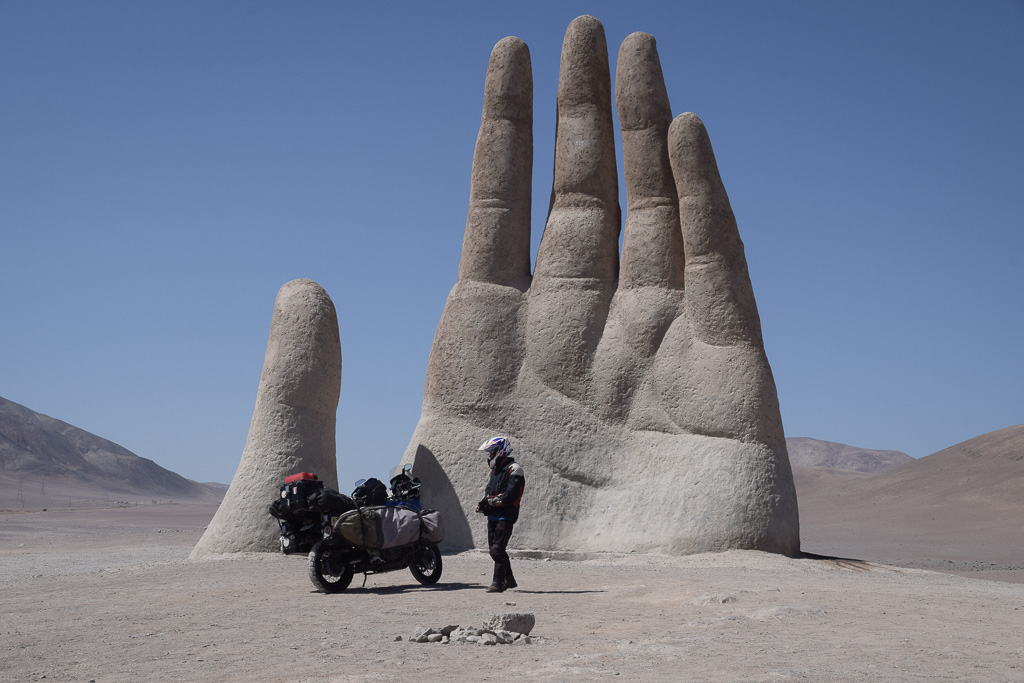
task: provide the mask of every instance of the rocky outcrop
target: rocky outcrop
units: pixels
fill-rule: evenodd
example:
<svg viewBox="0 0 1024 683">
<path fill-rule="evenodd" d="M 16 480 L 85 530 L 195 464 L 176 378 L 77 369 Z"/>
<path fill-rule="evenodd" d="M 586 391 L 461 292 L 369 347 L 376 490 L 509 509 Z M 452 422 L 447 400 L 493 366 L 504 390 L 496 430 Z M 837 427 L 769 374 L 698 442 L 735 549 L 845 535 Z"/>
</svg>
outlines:
<svg viewBox="0 0 1024 683">
<path fill-rule="evenodd" d="M 800 549 L 797 504 L 773 377 L 763 347 L 760 322 L 738 230 L 704 125 L 693 113 L 672 117 L 653 36 L 635 33 L 625 39 L 618 56 L 616 98 L 622 135 L 628 204 L 621 258 L 618 249 L 620 220 L 608 56 L 602 25 L 587 15 L 570 24 L 563 46 L 558 90 L 554 177 L 550 208 L 534 271 L 530 270 L 530 198 L 532 155 L 532 70 L 528 47 L 516 37 L 500 40 L 492 53 L 485 83 L 483 113 L 474 156 L 469 209 L 458 277 L 442 314 L 429 359 L 421 417 L 404 457 L 424 484 L 425 502 L 444 511 L 448 547 L 483 547 L 484 522 L 473 513 L 487 477 L 486 461 L 474 449 L 497 433 L 511 438 L 528 482 L 513 540 L 514 547 L 545 550 L 691 553 L 739 548 L 795 553 Z"/>
<path fill-rule="evenodd" d="M 339 332 L 335 307 L 326 292 L 312 280 L 300 279 L 284 284 L 276 299 L 263 369 L 248 437 L 240 463 L 227 494 L 206 531 L 191 553 L 191 559 L 226 553 L 279 550 L 279 527 L 266 508 L 275 500 L 285 476 L 298 472 L 314 472 L 329 487 L 337 489 L 337 470 L 335 448 L 335 429 L 341 377 L 341 354 Z"/>
</svg>

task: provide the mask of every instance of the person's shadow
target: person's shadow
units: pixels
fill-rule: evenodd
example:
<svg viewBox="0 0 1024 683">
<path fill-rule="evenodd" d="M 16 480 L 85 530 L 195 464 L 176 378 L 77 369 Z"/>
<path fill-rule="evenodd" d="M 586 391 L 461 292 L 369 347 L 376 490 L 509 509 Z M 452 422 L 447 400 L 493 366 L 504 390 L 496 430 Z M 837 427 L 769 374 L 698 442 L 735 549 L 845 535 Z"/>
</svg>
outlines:
<svg viewBox="0 0 1024 683">
<path fill-rule="evenodd" d="M 360 591 L 384 595 L 424 591 L 442 591 L 481 590 L 487 587 L 483 583 L 451 582 L 449 583 L 440 583 L 430 586 L 424 586 L 417 583 L 383 586 L 351 586 L 341 593 L 331 594 L 336 595 Z M 517 594 L 534 594 L 538 595 L 559 594 L 575 594 L 602 593 L 607 591 L 601 590 L 516 590 L 504 593 L 508 596 L 513 596 Z M 317 590 L 312 590 L 311 593 L 317 593 Z"/>
<path fill-rule="evenodd" d="M 543 595 L 552 594 L 576 594 L 599 593 L 604 593 L 604 590 L 518 590 L 518 589 L 513 592 L 508 593 L 508 595 L 515 595 L 516 593 L 531 594 L 539 594 Z"/>
</svg>

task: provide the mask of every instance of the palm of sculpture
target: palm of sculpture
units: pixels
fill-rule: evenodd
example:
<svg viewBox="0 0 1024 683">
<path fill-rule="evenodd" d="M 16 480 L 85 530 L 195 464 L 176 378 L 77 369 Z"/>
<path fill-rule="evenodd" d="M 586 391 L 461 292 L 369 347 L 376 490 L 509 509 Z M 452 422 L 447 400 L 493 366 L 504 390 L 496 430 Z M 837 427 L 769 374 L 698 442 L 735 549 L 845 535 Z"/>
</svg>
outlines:
<svg viewBox="0 0 1024 683">
<path fill-rule="evenodd" d="M 653 37 L 637 33 L 626 38 L 618 56 L 616 97 L 623 141 L 628 207 L 620 268 L 618 246 L 620 224 L 607 51 L 602 25 L 593 17 L 579 17 L 567 29 L 560 70 L 554 180 L 549 214 L 532 277 L 529 257 L 532 148 L 532 76 L 528 48 L 517 38 L 505 38 L 493 50 L 486 79 L 483 116 L 473 164 L 470 206 L 458 278 L 446 304 L 429 359 L 422 415 L 405 457 L 426 484 L 428 503 L 445 511 L 449 545 L 470 547 L 483 526 L 471 516 L 487 472 L 474 447 L 497 432 L 511 437 L 527 473 L 527 493 L 515 540 L 519 546 L 552 550 L 694 552 L 746 547 L 793 554 L 799 550 L 797 507 L 774 383 L 763 348 L 758 314 L 736 225 L 703 124 L 691 113 L 672 119 Z"/>
</svg>

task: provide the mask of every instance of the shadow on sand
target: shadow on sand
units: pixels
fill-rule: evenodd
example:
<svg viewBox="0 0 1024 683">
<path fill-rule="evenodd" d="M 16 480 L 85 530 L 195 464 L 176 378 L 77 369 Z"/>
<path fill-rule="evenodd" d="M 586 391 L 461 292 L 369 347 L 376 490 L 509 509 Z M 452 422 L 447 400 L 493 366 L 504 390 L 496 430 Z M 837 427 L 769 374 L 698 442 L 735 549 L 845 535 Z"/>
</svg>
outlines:
<svg viewBox="0 0 1024 683">
<path fill-rule="evenodd" d="M 832 564 L 842 569 L 861 572 L 869 572 L 879 564 L 862 560 L 814 554 L 814 553 L 801 552 L 799 555 L 795 555 L 793 559 L 803 559 Z"/>
<path fill-rule="evenodd" d="M 386 586 L 368 586 L 356 585 L 355 580 L 352 586 L 341 592 L 332 595 L 359 592 L 381 594 L 397 594 L 418 591 L 452 591 L 481 588 L 481 584 L 471 584 L 458 582 L 446 583 L 442 582 L 432 586 L 426 586 L 416 583 Z M 312 590 L 311 593 L 317 593 L 317 590 Z"/>
</svg>

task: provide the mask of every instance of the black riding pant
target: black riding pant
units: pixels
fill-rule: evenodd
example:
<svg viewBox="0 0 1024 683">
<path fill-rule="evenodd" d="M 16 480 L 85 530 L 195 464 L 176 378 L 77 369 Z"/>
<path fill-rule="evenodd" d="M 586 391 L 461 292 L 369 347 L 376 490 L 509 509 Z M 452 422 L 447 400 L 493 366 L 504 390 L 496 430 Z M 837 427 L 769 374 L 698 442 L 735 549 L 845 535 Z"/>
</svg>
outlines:
<svg viewBox="0 0 1024 683">
<path fill-rule="evenodd" d="M 505 520 L 489 520 L 487 524 L 489 552 L 495 563 L 493 575 L 493 584 L 500 586 L 513 577 L 510 559 L 506 549 L 513 531 L 513 522 Z"/>
</svg>

